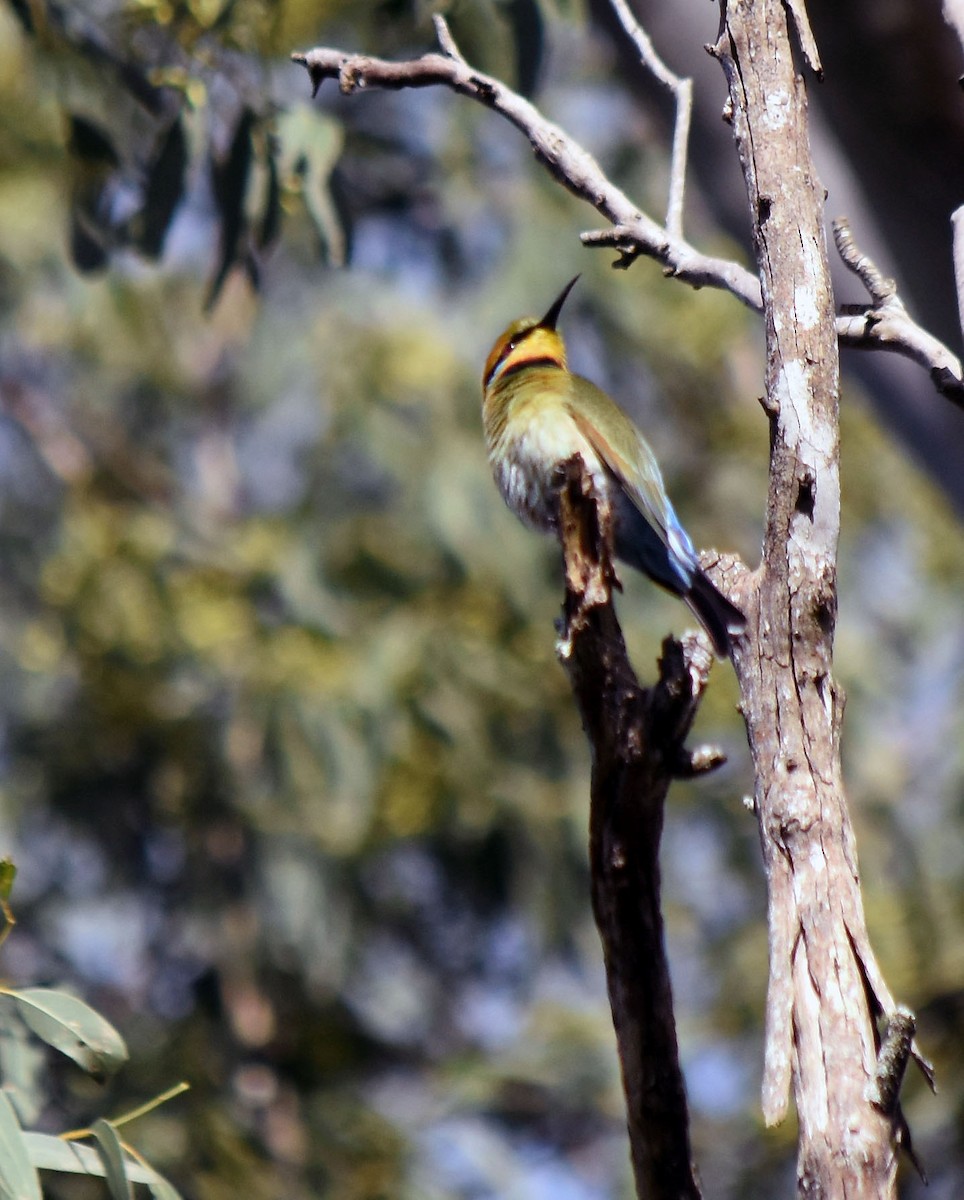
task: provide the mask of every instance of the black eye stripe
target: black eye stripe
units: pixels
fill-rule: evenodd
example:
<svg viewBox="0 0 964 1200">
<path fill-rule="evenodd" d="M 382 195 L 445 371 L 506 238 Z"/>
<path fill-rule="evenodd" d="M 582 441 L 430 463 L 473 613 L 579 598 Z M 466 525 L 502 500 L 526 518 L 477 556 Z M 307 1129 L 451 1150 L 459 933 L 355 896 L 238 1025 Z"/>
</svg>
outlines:
<svg viewBox="0 0 964 1200">
<path fill-rule="evenodd" d="M 501 362 L 524 341 L 539 327 L 534 326 L 518 334 L 509 341 L 506 346 L 498 361 Z"/>
<path fill-rule="evenodd" d="M 506 359 L 518 346 L 537 330 L 541 326 L 535 325 L 520 332 L 507 342 L 503 350 L 489 372 L 484 381 L 483 386 L 487 387 Z"/>
</svg>

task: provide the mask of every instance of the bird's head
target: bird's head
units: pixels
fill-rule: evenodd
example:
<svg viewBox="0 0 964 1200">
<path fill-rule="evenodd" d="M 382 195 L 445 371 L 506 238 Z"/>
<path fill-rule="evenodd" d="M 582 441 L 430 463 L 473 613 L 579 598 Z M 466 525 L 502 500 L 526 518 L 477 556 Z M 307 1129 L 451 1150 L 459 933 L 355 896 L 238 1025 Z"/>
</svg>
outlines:
<svg viewBox="0 0 964 1200">
<path fill-rule="evenodd" d="M 566 367 L 566 353 L 563 339 L 556 329 L 556 324 L 566 298 L 579 277 L 578 275 L 568 283 L 542 319 L 527 317 L 514 321 L 497 339 L 488 356 L 483 373 L 483 390 L 487 391 L 496 381 L 528 365 L 540 364 Z"/>
</svg>

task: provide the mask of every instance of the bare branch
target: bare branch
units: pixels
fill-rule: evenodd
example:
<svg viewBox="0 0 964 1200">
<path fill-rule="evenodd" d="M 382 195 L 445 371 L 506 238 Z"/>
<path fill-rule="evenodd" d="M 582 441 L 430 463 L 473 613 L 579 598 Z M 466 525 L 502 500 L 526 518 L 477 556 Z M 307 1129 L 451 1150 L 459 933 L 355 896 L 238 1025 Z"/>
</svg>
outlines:
<svg viewBox="0 0 964 1200">
<path fill-rule="evenodd" d="M 955 210 L 951 217 L 953 234 L 953 255 L 955 279 L 958 306 L 959 322 L 963 334 L 964 332 L 964 204 Z"/>
<path fill-rule="evenodd" d="M 838 218 L 833 223 L 834 240 L 842 262 L 859 277 L 871 296 L 872 304 L 854 313 L 845 313 L 837 317 L 837 331 L 841 344 L 856 348 L 888 349 L 909 357 L 929 370 L 937 390 L 959 405 L 964 406 L 964 376 L 960 359 L 944 344 L 921 327 L 911 318 L 897 292 L 896 281 L 884 276 L 872 259 L 856 246 L 847 218 Z M 958 238 L 959 222 L 955 213 L 955 265 L 959 267 Z"/>
<path fill-rule="evenodd" d="M 857 247 L 847 218 L 839 217 L 833 223 L 833 231 L 836 247 L 844 264 L 858 276 L 864 284 L 876 305 L 884 305 L 896 296 L 897 286 L 893 279 L 885 277 L 870 257 L 865 254 Z"/>
<path fill-rule="evenodd" d="M 945 21 L 950 25 L 957 35 L 962 47 L 964 47 L 964 0 L 943 0 L 943 13 Z"/>
<path fill-rule="evenodd" d="M 433 22 L 438 42 L 444 54 L 463 65 L 467 65 L 466 61 L 458 47 L 444 18 L 441 14 L 433 14 Z"/>
<path fill-rule="evenodd" d="M 443 18 L 436 16 L 436 26 L 445 54 L 427 54 L 417 59 L 397 62 L 320 47 L 291 57 L 307 68 L 315 93 L 326 79 L 336 79 L 344 95 L 373 87 L 392 89 L 415 88 L 443 85 L 484 105 L 507 119 L 528 138 L 539 161 L 576 196 L 593 206 L 608 222 L 617 227 L 632 257 L 644 255 L 661 263 L 667 274 L 696 286 L 714 286 L 731 292 L 747 306 L 758 311 L 761 306 L 759 283 L 753 274 L 737 263 L 703 255 L 681 237 L 673 235 L 645 213 L 610 181 L 594 158 L 559 126 L 547 120 L 531 103 L 494 78 L 474 70 L 465 63 Z M 589 234 L 587 244 L 601 244 Z"/>
<path fill-rule="evenodd" d="M 611 225 L 611 229 L 587 231 L 580 236 L 585 246 L 615 248 L 620 255 L 613 266 L 626 268 L 639 257 L 649 257 L 662 264 L 665 274 L 698 288 L 706 286 L 728 291 L 753 311 L 763 312 L 759 279 L 738 262 L 700 253 L 675 229 L 681 222 L 683 183 L 677 177 L 684 159 L 685 130 L 678 119 L 674 139 L 670 210 L 665 228 L 646 214 L 609 180 L 594 158 L 559 126 L 547 120 L 532 104 L 493 77 L 472 69 L 460 52 L 443 17 L 433 18 L 442 52 L 398 62 L 321 47 L 291 56 L 309 71 L 314 93 L 326 79 L 335 79 L 346 96 L 371 87 L 394 89 L 445 86 L 501 114 L 528 138 L 539 161 L 571 192 L 594 207 Z M 937 389 L 958 403 L 964 403 L 961 367 L 956 357 L 939 341 L 913 322 L 902 310 L 869 310 L 857 316 L 846 314 L 837 318 L 837 332 L 842 343 L 852 347 L 893 350 L 928 368 Z"/>
<path fill-rule="evenodd" d="M 840 505 L 838 341 L 823 219 L 823 195 L 811 154 L 804 80 L 794 66 L 788 19 L 799 15 L 779 0 L 722 0 L 723 25 L 715 51 L 727 76 L 734 132 L 753 217 L 754 246 L 761 271 L 767 355 L 765 408 L 770 419 L 770 476 L 763 562 L 747 599 L 740 597 L 749 628 L 732 655 L 755 769 L 755 805 L 768 884 L 770 969 L 762 1102 L 768 1125 L 784 1118 L 791 1088 L 799 1120 L 798 1195 L 891 1198 L 896 1188 L 896 1150 L 902 1128 L 895 1086 L 892 1114 L 877 1108 L 876 1021 L 881 1013 L 890 1019 L 896 1007 L 877 966 L 864 921 L 855 843 L 839 761 L 843 698 L 832 675 Z M 840 230 L 837 247 L 884 312 L 896 304 L 896 289 Z"/>
<path fill-rule="evenodd" d="M 658 55 L 649 36 L 633 15 L 626 0 L 610 0 L 611 5 L 624 30 L 637 49 L 642 63 L 658 81 L 672 93 L 676 102 L 676 116 L 671 157 L 670 179 L 666 223 L 667 232 L 673 237 L 683 239 L 683 214 L 688 145 L 692 108 L 692 79 L 680 77 L 670 70 Z"/>
<path fill-rule="evenodd" d="M 823 70 L 816 41 L 812 31 L 806 7 L 805 0 L 786 0 L 786 4 L 792 18 L 799 43 L 808 64 L 819 78 L 823 79 Z"/>
</svg>

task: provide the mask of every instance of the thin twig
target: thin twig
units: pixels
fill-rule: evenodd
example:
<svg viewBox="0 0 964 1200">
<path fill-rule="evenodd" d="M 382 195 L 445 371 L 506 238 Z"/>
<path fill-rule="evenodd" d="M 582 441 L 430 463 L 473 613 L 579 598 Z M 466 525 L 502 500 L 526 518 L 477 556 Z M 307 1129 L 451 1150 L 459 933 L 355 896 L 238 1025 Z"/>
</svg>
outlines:
<svg viewBox="0 0 964 1200">
<path fill-rule="evenodd" d="M 664 63 L 657 53 L 651 39 L 633 15 L 626 0 L 610 0 L 611 5 L 624 30 L 636 48 L 642 63 L 658 81 L 673 94 L 676 104 L 676 115 L 673 138 L 666 222 L 666 229 L 671 236 L 683 239 L 683 214 L 688 144 L 692 110 L 692 79 L 679 77 Z"/>
<path fill-rule="evenodd" d="M 110 1123 L 117 1128 L 141 1118 L 180 1095 L 189 1090 L 191 1085 L 185 1081 L 181 1081 L 150 1100 L 118 1117 L 111 1119 Z"/>
<path fill-rule="evenodd" d="M 116 1129 L 144 1116 L 190 1089 L 190 1083 L 182 1081 L 136 1108 L 125 1113 L 116 1118 L 109 1119 L 109 1124 Z M 83 1140 L 94 1135 L 90 1127 L 83 1127 L 63 1132 L 57 1136 L 65 1142 Z"/>
<path fill-rule="evenodd" d="M 959 324 L 964 334 L 964 204 L 955 210 L 951 218 L 953 234 L 953 259 L 959 318 Z"/>
<path fill-rule="evenodd" d="M 440 14 L 435 14 L 432 19 L 439 45 L 445 55 L 464 65 L 468 65 L 455 41 L 444 17 Z"/>
<path fill-rule="evenodd" d="M 837 317 L 838 336 L 842 344 L 858 348 L 880 348 L 892 350 L 911 358 L 929 370 L 937 390 L 959 405 L 964 406 L 964 376 L 960 359 L 944 344 L 917 324 L 910 316 L 898 293 L 895 281 L 885 276 L 870 257 L 857 246 L 847 218 L 837 218 L 832 225 L 836 247 L 844 264 L 859 277 L 870 295 L 872 303 L 855 313 L 845 313 Z M 960 222 L 955 220 L 955 266 L 964 258 L 964 249 L 958 254 L 957 233 Z"/>
<path fill-rule="evenodd" d="M 819 78 L 823 79 L 823 69 L 819 53 L 806 8 L 805 0 L 786 0 L 787 7 L 792 18 L 799 43 L 808 64 Z"/>
<path fill-rule="evenodd" d="M 893 301 L 903 307 L 897 296 L 897 284 L 892 278 L 884 276 L 871 258 L 858 248 L 854 240 L 848 218 L 836 218 L 832 226 L 835 244 L 843 263 L 860 278 L 870 295 L 875 305 L 881 306 Z"/>
</svg>

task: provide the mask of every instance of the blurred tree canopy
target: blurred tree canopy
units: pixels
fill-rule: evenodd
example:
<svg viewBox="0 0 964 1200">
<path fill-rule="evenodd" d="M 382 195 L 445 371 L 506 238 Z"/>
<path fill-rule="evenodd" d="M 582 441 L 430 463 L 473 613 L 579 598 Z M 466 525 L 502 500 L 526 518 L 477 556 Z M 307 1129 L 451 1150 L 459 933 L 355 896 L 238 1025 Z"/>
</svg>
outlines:
<svg viewBox="0 0 964 1200">
<path fill-rule="evenodd" d="M 135 1104 L 184 1076 L 193 1091 L 144 1119 L 138 1142 L 189 1197 L 512 1198 L 591 1200 L 631 1194 L 618 1079 L 585 873 L 587 753 L 552 642 L 561 590 L 556 549 L 517 527 L 490 482 L 479 426 L 479 372 L 490 342 L 511 317 L 543 307 L 574 270 L 587 276 L 567 319 L 574 364 L 625 402 L 649 432 L 693 537 L 756 558 L 766 465 L 758 328 L 731 298 L 668 283 L 650 263 L 616 275 L 577 243 L 587 213 L 535 169 L 515 133 L 449 95 L 308 96 L 305 75 L 286 56 L 321 41 L 392 56 L 430 45 L 429 4 L 283 0 L 10 0 L 0 8 L 0 669 L 0 849 L 17 860 L 17 930 L 4 947 L 3 973 L 19 985 L 70 983 L 125 1033 L 132 1064 L 104 1091 L 70 1067 L 55 1069 L 38 1127 L 59 1128 Z M 964 542 L 947 500 L 878 424 L 854 385 L 845 393 L 839 671 L 849 695 L 846 751 L 872 935 L 895 993 L 916 1009 L 944 1091 L 935 1100 L 911 1080 L 907 1108 L 921 1154 L 942 1195 L 964 1189 L 964 619 Z M 772 1196 L 792 1173 L 793 1131 L 756 1128 L 767 947 L 755 830 L 740 801 L 750 779 L 730 676 L 717 667 L 698 732 L 725 745 L 732 764 L 711 781 L 677 788 L 664 848 L 670 943 L 698 1154 L 714 1196 Z M 667 170 L 661 109 L 622 86 L 614 41 L 577 2 L 456 0 L 448 14 L 466 57 L 524 91 L 587 144 L 629 194 L 658 208 Z M 686 612 L 642 581 L 627 579 L 622 614 L 641 675 Z M 733 253 L 707 193 L 690 193 L 692 240 Z M 102 1195 L 86 1183 L 57 1180 L 50 1195 Z"/>
</svg>

